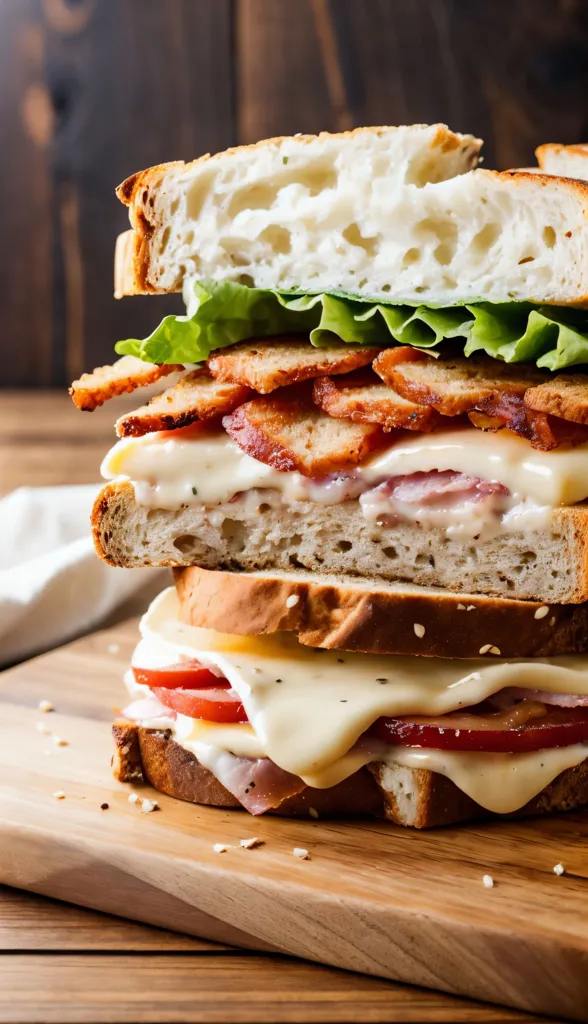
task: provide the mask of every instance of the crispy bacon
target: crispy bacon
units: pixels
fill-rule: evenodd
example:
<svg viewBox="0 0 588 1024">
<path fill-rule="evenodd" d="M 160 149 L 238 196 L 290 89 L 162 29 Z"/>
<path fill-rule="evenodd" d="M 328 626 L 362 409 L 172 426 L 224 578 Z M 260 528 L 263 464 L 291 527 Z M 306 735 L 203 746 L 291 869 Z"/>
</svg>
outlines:
<svg viewBox="0 0 588 1024">
<path fill-rule="evenodd" d="M 524 366 L 515 368 L 488 357 L 457 358 L 436 360 L 426 355 L 417 359 L 407 353 L 403 360 L 397 350 L 389 349 L 381 353 L 374 362 L 373 367 L 381 378 L 405 398 L 419 404 L 431 406 L 445 416 L 455 416 L 475 410 L 488 412 L 483 403 L 499 396 L 517 396 L 522 399 L 530 385 L 543 382 L 546 377 L 533 367 Z"/>
<path fill-rule="evenodd" d="M 176 385 L 157 396 L 148 404 L 120 418 L 116 424 L 116 431 L 119 437 L 139 436 L 156 431 L 172 430 L 185 427 L 195 422 L 208 420 L 228 414 L 252 397 L 253 392 L 246 386 L 214 380 L 205 369 L 199 369 L 183 377 Z"/>
<path fill-rule="evenodd" d="M 561 374 L 546 382 L 528 390 L 525 394 L 525 405 L 530 409 L 555 416 L 567 421 L 588 425 L 588 374 L 582 373 L 574 374 Z"/>
<path fill-rule="evenodd" d="M 219 380 L 248 386 L 262 394 L 270 393 L 279 387 L 301 382 L 327 374 L 343 374 L 368 365 L 378 354 L 381 349 L 343 343 L 320 348 L 314 347 L 307 338 L 250 340 L 214 353 L 209 359 L 207 365 L 212 376 Z"/>
<path fill-rule="evenodd" d="M 310 389 L 303 387 L 287 388 L 277 396 L 255 399 L 241 406 L 223 421 L 223 425 L 231 437 L 247 454 L 281 471 L 297 471 L 306 476 L 319 477 L 359 464 L 368 453 L 385 442 L 386 436 L 379 426 L 331 418 L 312 404 Z"/>
<path fill-rule="evenodd" d="M 146 362 L 133 356 L 124 356 L 113 364 L 96 368 L 92 373 L 86 373 L 72 383 L 69 392 L 75 405 L 82 411 L 92 411 L 114 397 L 153 383 L 163 377 L 184 368 L 179 365 L 158 365 Z"/>
<path fill-rule="evenodd" d="M 347 375 L 334 379 L 328 376 L 319 378 L 314 382 L 313 399 L 328 415 L 337 418 L 348 418 L 356 422 L 379 423 L 386 432 L 400 428 L 425 432 L 431 431 L 441 425 L 443 419 L 432 407 L 419 405 L 404 398 L 386 384 L 371 370 L 365 370 L 360 373 Z"/>
<path fill-rule="evenodd" d="M 557 378 L 548 383 L 544 374 L 529 366 L 512 367 L 487 357 L 443 359 L 437 361 L 420 352 L 416 359 L 411 350 L 391 349 L 381 353 L 372 365 L 379 375 L 407 399 L 430 406 L 447 417 L 466 413 L 474 426 L 484 430 L 497 430 L 506 427 L 528 440 L 534 448 L 547 451 L 566 443 L 577 445 L 588 441 L 588 422 L 572 422 L 529 406 L 529 395 L 534 404 L 549 407 L 548 394 L 552 397 L 557 390 Z M 568 402 L 552 402 L 551 408 L 572 408 L 572 394 L 578 418 L 579 375 L 575 375 L 567 394 Z M 562 387 L 560 397 L 566 391 Z"/>
<path fill-rule="evenodd" d="M 506 427 L 530 441 L 535 449 L 546 451 L 551 450 L 565 443 L 575 446 L 588 441 L 588 426 L 574 423 L 527 408 L 523 398 L 517 395 L 496 393 L 480 402 L 479 415 L 487 418 L 486 424 L 477 419 L 475 413 L 470 413 L 470 418 L 474 425 L 483 429 L 498 429 Z M 488 419 L 493 425 L 487 425 Z"/>
</svg>

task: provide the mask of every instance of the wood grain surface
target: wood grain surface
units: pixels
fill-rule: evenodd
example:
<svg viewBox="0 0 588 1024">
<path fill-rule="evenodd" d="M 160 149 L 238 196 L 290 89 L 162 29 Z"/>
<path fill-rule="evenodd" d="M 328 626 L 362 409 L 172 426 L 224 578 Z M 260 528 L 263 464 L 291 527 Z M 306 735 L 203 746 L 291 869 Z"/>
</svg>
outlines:
<svg viewBox="0 0 588 1024">
<path fill-rule="evenodd" d="M 155 1022 L 296 1022 L 462 1022 L 470 1024 L 538 1024 L 546 1019 L 286 958 L 250 954 L 81 909 L 0 886 L 0 1021 L 33 1024 L 40 1022 Z"/>
<path fill-rule="evenodd" d="M 128 801 L 129 788 L 113 781 L 109 771 L 111 714 L 124 699 L 120 679 L 137 634 L 132 622 L 92 636 L 0 675 L 0 882 L 231 945 L 290 954 L 336 966 L 541 1013 L 584 1019 L 588 1012 L 588 856 L 585 842 L 586 814 L 418 833 L 377 822 L 297 822 L 194 806 L 157 795 L 161 810 L 147 815 Z M 266 844 L 254 850 L 241 849 L 238 840 L 253 835 L 263 838 Z M 37 731 L 38 721 L 69 744 L 57 747 L 50 735 Z M 312 859 L 299 862 L 291 853 L 295 846 L 307 847 Z M 57 711 L 41 716 L 37 703 L 50 699 Z M 497 885 L 489 891 L 481 885 L 483 873 L 492 873 Z M 567 874 L 558 878 L 551 869 L 562 860 Z M 215 854 L 213 843 L 227 843 L 227 853 Z M 64 790 L 63 801 L 52 796 Z"/>
<path fill-rule="evenodd" d="M 186 159 L 265 136 L 342 129 L 362 124 L 446 121 L 456 130 L 471 131 L 485 138 L 486 167 L 528 166 L 539 142 L 588 140 L 588 4 L 583 0 L 297 0 L 4 0 L 0 5 L 0 136 L 3 158 L 0 218 L 4 230 L 0 255 L 0 334 L 4 358 L 0 362 L 0 386 L 25 387 L 63 385 L 85 368 L 109 361 L 116 339 L 147 335 L 165 313 L 181 309 L 179 297 L 114 302 L 111 294 L 114 238 L 126 225 L 126 212 L 113 196 L 113 188 L 131 172 L 165 160 Z"/>
</svg>

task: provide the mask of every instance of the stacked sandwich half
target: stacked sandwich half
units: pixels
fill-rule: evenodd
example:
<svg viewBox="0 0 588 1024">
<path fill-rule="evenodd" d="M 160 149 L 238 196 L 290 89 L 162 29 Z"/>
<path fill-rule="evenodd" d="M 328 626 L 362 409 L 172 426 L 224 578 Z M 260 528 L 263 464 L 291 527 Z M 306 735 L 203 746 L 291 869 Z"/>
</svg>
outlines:
<svg viewBox="0 0 588 1024">
<path fill-rule="evenodd" d="M 123 780 L 146 779 L 166 793 L 197 803 L 292 815 L 377 815 L 418 828 L 486 815 L 566 810 L 588 803 L 588 399 L 588 232 L 588 184 L 550 174 L 475 170 L 480 141 L 437 126 L 363 129 L 340 135 L 275 139 L 195 161 L 156 166 L 127 180 L 117 192 L 129 209 L 132 228 L 117 242 L 117 294 L 184 292 L 186 316 L 167 316 L 147 339 L 118 342 L 119 361 L 73 383 L 72 398 L 82 410 L 176 372 L 172 386 L 116 423 L 119 439 L 102 464 L 107 481 L 93 508 L 93 528 L 98 554 L 115 566 L 174 566 L 174 583 L 146 613 L 128 677 L 129 705 L 114 726 L 116 774 Z"/>
</svg>

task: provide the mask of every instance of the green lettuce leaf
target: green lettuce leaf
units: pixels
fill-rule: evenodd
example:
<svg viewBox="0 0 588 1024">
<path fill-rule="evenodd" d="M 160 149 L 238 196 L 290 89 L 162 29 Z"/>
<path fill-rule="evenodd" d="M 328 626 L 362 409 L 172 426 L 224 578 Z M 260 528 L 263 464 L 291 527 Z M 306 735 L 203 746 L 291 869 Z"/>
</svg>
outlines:
<svg viewBox="0 0 588 1024">
<path fill-rule="evenodd" d="M 213 351 L 246 339 L 298 333 L 309 334 L 312 344 L 319 347 L 338 341 L 380 346 L 396 343 L 435 350 L 446 339 L 463 338 L 466 356 L 480 351 L 507 362 L 535 361 L 538 366 L 553 370 L 588 362 L 588 312 L 560 307 L 541 307 L 522 302 L 502 303 L 481 302 L 440 308 L 373 301 L 342 293 L 298 294 L 258 289 L 232 282 L 193 282 L 185 289 L 186 315 L 167 316 L 148 338 L 119 341 L 115 347 L 118 354 L 129 354 L 154 363 L 200 363 Z"/>
</svg>

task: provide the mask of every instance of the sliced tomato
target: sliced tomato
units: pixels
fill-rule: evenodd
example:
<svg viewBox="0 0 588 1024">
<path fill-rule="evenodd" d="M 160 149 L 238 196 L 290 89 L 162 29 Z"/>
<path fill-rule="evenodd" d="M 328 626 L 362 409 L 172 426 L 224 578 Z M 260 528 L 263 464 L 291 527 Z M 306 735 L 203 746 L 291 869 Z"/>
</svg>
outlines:
<svg viewBox="0 0 588 1024">
<path fill-rule="evenodd" d="M 154 688 L 167 688 L 172 689 L 179 688 L 192 689 L 196 690 L 211 687 L 222 689 L 230 689 L 230 683 L 225 679 L 216 675 L 195 660 L 182 661 L 159 669 L 147 669 L 132 666 L 132 671 L 136 682 Z"/>
<path fill-rule="evenodd" d="M 243 723 L 248 721 L 244 707 L 237 693 L 230 688 L 228 681 L 225 687 L 219 686 L 215 688 L 210 687 L 199 689 L 174 688 L 153 686 L 152 691 L 164 705 L 185 716 L 196 719 L 201 719 L 218 723 Z"/>
<path fill-rule="evenodd" d="M 542 717 L 530 717 L 521 725 L 513 725 L 500 715 L 480 715 L 478 723 L 474 714 L 450 713 L 435 719 L 415 718 L 380 718 L 368 732 L 387 743 L 450 750 L 466 750 L 478 752 L 523 752 L 563 746 L 588 741 L 588 708 L 554 708 L 548 708 Z"/>
</svg>

